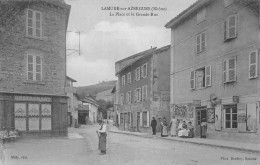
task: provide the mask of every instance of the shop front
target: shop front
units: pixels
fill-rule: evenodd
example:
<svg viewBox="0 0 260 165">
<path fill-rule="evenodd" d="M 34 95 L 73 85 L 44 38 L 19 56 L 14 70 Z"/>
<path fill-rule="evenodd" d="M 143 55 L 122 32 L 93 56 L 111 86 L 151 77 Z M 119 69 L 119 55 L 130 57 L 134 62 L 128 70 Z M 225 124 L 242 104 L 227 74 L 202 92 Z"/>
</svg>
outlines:
<svg viewBox="0 0 260 165">
<path fill-rule="evenodd" d="M 0 95 L 0 113 L 1 119 L 0 123 L 1 125 L 1 129 L 4 130 L 16 129 L 20 132 L 21 136 L 67 136 L 67 126 L 68 122 L 67 117 L 67 96 L 48 96 L 40 95 L 18 94 L 14 94 L 4 93 Z"/>
</svg>

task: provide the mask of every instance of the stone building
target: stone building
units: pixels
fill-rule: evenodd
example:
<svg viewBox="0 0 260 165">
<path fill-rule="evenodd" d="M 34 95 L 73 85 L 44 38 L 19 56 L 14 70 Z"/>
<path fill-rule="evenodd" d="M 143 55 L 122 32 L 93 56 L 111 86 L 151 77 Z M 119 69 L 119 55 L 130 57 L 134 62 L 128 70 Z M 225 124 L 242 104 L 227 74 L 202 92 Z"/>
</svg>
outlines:
<svg viewBox="0 0 260 165">
<path fill-rule="evenodd" d="M 114 91 L 118 96 L 119 105 L 116 106 L 116 114 L 118 115 L 119 129 L 125 130 L 134 131 L 146 132 L 151 131 L 150 124 L 151 118 L 154 117 L 158 120 L 158 129 L 159 127 L 159 123 L 165 116 L 169 124 L 170 114 L 170 47 L 169 45 L 158 49 L 156 48 L 152 48 L 148 50 L 131 56 L 116 62 L 115 65 L 116 71 L 116 75 L 118 78 L 118 82 L 116 87 L 116 91 Z"/>
<path fill-rule="evenodd" d="M 259 1 L 233 0 L 199 0 L 170 21 L 164 26 L 171 29 L 171 110 L 172 114 L 183 120 L 192 120 L 198 136 L 200 133 L 200 124 L 203 117 L 207 120 L 209 134 L 218 135 L 231 134 L 243 136 L 246 135 L 255 135 L 259 130 L 259 107 L 260 99 L 259 62 L 260 35 L 259 22 Z"/>
<path fill-rule="evenodd" d="M 70 10 L 70 6 L 65 4 L 63 0 L 52 1 L 48 0 L 28 0 L 24 1 L 2 0 L 0 2 L 0 93 L 0 129 L 18 129 L 22 135 L 33 136 L 67 136 L 67 97 L 64 89 L 66 81 L 66 33 Z"/>
<path fill-rule="evenodd" d="M 73 86 L 73 83 L 77 81 L 73 79 L 68 76 L 66 76 L 66 81 L 65 90 L 66 94 L 68 97 L 68 117 L 67 115 L 68 121 L 68 126 L 71 127 L 77 127 L 78 123 L 78 112 L 77 110 L 79 102 L 79 97 L 76 92 L 76 87 Z"/>
</svg>

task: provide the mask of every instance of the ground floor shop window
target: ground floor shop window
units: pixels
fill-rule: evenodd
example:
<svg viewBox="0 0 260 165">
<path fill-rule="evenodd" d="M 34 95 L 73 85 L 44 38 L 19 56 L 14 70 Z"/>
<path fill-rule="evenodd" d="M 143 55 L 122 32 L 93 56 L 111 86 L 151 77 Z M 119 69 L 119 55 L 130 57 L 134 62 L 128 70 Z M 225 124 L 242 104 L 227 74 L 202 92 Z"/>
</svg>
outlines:
<svg viewBox="0 0 260 165">
<path fill-rule="evenodd" d="M 224 106 L 225 114 L 224 113 L 225 117 L 225 128 L 236 128 L 238 127 L 237 120 L 237 106 L 235 105 L 231 105 L 233 106 Z"/>
<path fill-rule="evenodd" d="M 25 131 L 27 130 L 32 131 L 47 130 L 51 130 L 51 104 L 46 103 L 42 104 L 38 103 L 15 103 L 15 111 L 14 109 L 15 117 L 15 128 L 21 131 Z M 27 126 L 28 124 L 28 128 Z"/>
</svg>

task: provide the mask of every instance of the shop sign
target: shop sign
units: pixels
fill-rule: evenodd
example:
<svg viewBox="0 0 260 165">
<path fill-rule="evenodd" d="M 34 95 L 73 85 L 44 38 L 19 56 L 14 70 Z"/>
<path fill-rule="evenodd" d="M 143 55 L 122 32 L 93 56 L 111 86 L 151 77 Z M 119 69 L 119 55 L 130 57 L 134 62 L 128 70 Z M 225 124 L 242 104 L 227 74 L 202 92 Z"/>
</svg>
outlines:
<svg viewBox="0 0 260 165">
<path fill-rule="evenodd" d="M 42 97 L 38 96 L 40 97 L 36 96 L 15 96 L 15 101 L 30 101 L 45 102 L 51 102 L 52 101 L 51 97 Z"/>
<path fill-rule="evenodd" d="M 201 106 L 201 100 L 193 100 L 193 105 L 196 106 Z"/>
<path fill-rule="evenodd" d="M 170 101 L 170 91 L 161 91 L 161 100 L 164 101 Z"/>
</svg>

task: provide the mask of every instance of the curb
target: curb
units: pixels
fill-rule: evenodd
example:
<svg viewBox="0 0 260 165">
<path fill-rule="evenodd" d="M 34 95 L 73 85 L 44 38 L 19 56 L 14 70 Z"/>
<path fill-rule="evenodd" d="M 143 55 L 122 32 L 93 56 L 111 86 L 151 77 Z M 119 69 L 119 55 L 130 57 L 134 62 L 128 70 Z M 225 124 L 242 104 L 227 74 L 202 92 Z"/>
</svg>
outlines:
<svg viewBox="0 0 260 165">
<path fill-rule="evenodd" d="M 223 148 L 235 150 L 247 152 L 254 153 L 260 153 L 260 150 L 249 149 L 238 147 L 222 145 L 212 144 L 199 142 L 191 141 L 182 140 L 181 138 L 179 139 L 174 139 L 170 138 L 172 139 L 165 137 L 160 137 L 156 136 L 156 138 L 162 139 L 170 141 L 176 141 L 185 143 L 189 143 L 197 145 L 201 145 L 213 147 Z M 145 135 L 143 135 L 133 134 L 129 132 L 125 132 L 113 131 L 110 130 L 110 132 L 114 133 L 130 135 L 133 136 L 137 136 L 145 138 L 153 138 L 153 136 Z"/>
</svg>

